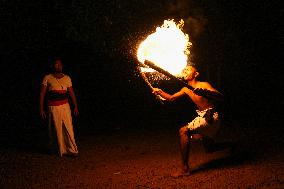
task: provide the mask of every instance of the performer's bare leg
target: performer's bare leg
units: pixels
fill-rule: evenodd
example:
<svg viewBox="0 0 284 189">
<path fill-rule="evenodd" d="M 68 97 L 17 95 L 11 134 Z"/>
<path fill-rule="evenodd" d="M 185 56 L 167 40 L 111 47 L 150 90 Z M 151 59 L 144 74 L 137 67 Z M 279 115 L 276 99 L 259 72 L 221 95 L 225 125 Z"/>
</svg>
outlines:
<svg viewBox="0 0 284 189">
<path fill-rule="evenodd" d="M 189 135 L 188 130 L 186 127 L 182 127 L 179 131 L 180 137 L 180 144 L 182 159 L 182 164 L 183 172 L 189 172 L 189 167 L 188 163 L 189 157 L 190 143 L 190 139 Z"/>
<path fill-rule="evenodd" d="M 189 167 L 188 162 L 189 158 L 190 144 L 190 140 L 188 128 L 184 127 L 183 127 L 179 130 L 180 138 L 180 147 L 182 159 L 182 168 L 181 170 L 177 172 L 172 174 L 173 177 L 188 176 L 189 174 Z"/>
</svg>

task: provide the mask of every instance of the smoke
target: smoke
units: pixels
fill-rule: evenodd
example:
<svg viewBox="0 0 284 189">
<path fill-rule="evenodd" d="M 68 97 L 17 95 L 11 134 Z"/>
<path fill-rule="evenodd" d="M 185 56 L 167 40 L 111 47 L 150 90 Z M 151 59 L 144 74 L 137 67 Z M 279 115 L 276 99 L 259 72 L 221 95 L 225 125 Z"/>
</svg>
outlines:
<svg viewBox="0 0 284 189">
<path fill-rule="evenodd" d="M 204 15 L 203 10 L 199 4 L 198 3 L 191 0 L 176 0 L 174 1 L 170 1 L 167 5 L 167 11 L 169 16 L 171 16 L 183 19 L 185 23 L 184 31 L 185 29 L 185 31 L 190 37 L 193 41 L 197 40 L 204 31 L 205 28 L 207 23 L 207 20 Z"/>
</svg>

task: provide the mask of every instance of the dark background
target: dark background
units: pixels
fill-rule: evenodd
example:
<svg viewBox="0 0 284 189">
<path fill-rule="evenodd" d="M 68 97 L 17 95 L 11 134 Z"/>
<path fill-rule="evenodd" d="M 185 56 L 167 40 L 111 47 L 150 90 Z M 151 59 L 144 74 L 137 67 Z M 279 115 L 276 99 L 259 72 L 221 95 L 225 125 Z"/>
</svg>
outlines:
<svg viewBox="0 0 284 189">
<path fill-rule="evenodd" d="M 1 69 L 0 92 L 1 104 L 0 119 L 2 144 L 8 143 L 5 139 L 18 138 L 25 140 L 32 140 L 44 132 L 44 122 L 40 120 L 38 100 L 41 81 L 43 77 L 48 71 L 48 61 L 53 56 L 61 55 L 64 66 L 64 72 L 71 76 L 75 92 L 78 99 L 80 116 L 74 119 L 76 132 L 79 133 L 128 128 L 135 129 L 147 128 L 178 127 L 192 118 L 195 108 L 189 100 L 181 99 L 173 103 L 159 104 L 137 72 L 136 63 L 136 49 L 138 44 L 158 26 L 162 24 L 164 19 L 185 19 L 185 32 L 189 34 L 193 44 L 191 58 L 199 65 L 202 77 L 226 95 L 226 102 L 223 106 L 224 114 L 228 115 L 229 119 L 244 128 L 269 127 L 282 127 L 282 108 L 284 104 L 282 92 L 282 71 L 280 67 L 282 63 L 280 47 L 282 43 L 283 35 L 280 25 L 282 24 L 281 16 L 283 11 L 277 1 L 272 1 L 264 3 L 257 1 L 216 1 L 204 0 L 194 1 L 190 0 L 170 1 L 131 0 L 127 1 L 119 0 L 95 1 L 91 0 L 73 1 L 34 1 L 0 0 L 0 47 Z M 163 84 L 164 89 L 172 92 L 178 88 L 174 83 Z M 31 139 L 26 138 L 31 135 Z"/>
</svg>

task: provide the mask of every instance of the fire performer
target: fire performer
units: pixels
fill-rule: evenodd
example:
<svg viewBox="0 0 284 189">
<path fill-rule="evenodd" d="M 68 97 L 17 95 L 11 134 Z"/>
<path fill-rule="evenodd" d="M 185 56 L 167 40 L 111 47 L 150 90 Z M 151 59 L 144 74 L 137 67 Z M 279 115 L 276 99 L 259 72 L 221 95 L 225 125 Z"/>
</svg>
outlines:
<svg viewBox="0 0 284 189">
<path fill-rule="evenodd" d="M 50 145 L 53 145 L 54 141 L 53 132 L 55 127 L 60 158 L 64 155 L 77 156 L 78 152 L 77 146 L 75 142 L 70 106 L 69 106 L 67 93 L 68 95 L 68 92 L 70 96 L 74 105 L 74 115 L 77 116 L 79 112 L 78 111 L 77 101 L 75 95 L 70 77 L 67 75 L 62 73 L 63 66 L 60 58 L 55 58 L 52 64 L 53 73 L 49 74 L 45 76 L 42 82 L 40 94 L 40 114 L 43 119 L 47 118 L 44 108 L 44 102 L 45 96 L 47 96 L 48 114 L 48 125 L 49 129 Z"/>
<path fill-rule="evenodd" d="M 189 159 L 190 141 L 192 137 L 202 137 L 202 139 L 205 143 L 203 144 L 212 144 L 213 138 L 217 131 L 220 125 L 220 121 L 218 112 L 212 101 L 206 97 L 197 95 L 205 92 L 214 96 L 217 94 L 218 96 L 223 95 L 214 88 L 207 82 L 202 82 L 197 80 L 199 73 L 195 67 L 191 66 L 187 66 L 183 71 L 182 75 L 187 82 L 192 90 L 187 87 L 183 87 L 180 91 L 172 95 L 167 93 L 162 90 L 158 88 L 154 88 L 152 92 L 158 95 L 169 101 L 173 101 L 178 98 L 184 96 L 188 96 L 194 102 L 197 107 L 197 117 L 190 122 L 179 130 L 180 136 L 180 144 L 182 159 L 182 169 L 178 172 L 171 175 L 176 177 L 188 175 L 190 174 L 188 161 Z M 210 147 L 209 145 L 204 147 Z M 207 150 L 213 150 L 212 148 Z"/>
</svg>

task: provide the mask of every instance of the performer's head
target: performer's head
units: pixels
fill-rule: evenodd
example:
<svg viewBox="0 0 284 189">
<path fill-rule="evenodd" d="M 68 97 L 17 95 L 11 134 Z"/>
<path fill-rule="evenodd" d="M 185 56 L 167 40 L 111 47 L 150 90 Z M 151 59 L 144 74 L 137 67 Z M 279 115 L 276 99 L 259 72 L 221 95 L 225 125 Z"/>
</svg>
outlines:
<svg viewBox="0 0 284 189">
<path fill-rule="evenodd" d="M 185 67 L 185 70 L 184 68 L 182 75 L 183 73 L 183 78 L 187 81 L 191 81 L 197 78 L 199 74 L 199 73 L 195 67 L 191 65 L 189 65 Z"/>
<path fill-rule="evenodd" d="M 56 57 L 52 60 L 51 64 L 53 72 L 57 73 L 61 73 L 63 68 L 63 65 L 60 57 Z"/>
</svg>

